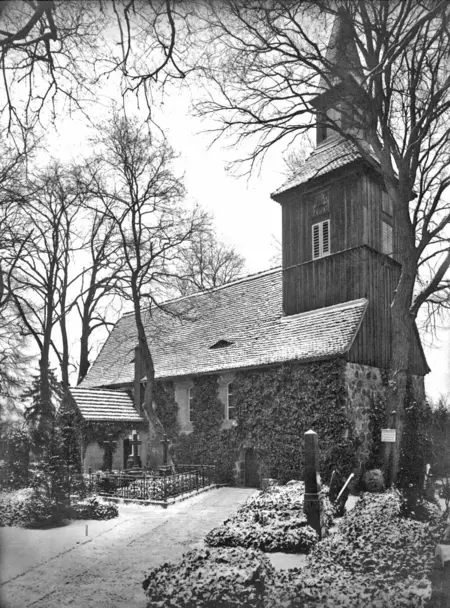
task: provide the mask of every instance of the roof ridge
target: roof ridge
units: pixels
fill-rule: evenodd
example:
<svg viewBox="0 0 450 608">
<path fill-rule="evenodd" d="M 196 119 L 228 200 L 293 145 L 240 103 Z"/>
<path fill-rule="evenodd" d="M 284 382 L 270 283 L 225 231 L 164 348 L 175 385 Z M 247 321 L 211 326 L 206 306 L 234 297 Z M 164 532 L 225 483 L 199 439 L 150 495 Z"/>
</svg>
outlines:
<svg viewBox="0 0 450 608">
<path fill-rule="evenodd" d="M 159 306 L 164 306 L 204 295 L 214 293 L 232 286 L 241 283 L 275 273 L 282 270 L 282 266 L 278 266 L 272 268 L 243 276 L 220 286 L 193 293 L 188 295 L 166 300 L 160 303 Z M 133 310 L 123 314 L 121 318 L 134 314 Z"/>
<path fill-rule="evenodd" d="M 297 319 L 303 316 L 314 316 L 318 314 L 322 314 L 326 310 L 332 311 L 342 309 L 349 308 L 353 306 L 357 306 L 359 304 L 368 303 L 367 298 L 359 298 L 357 299 L 340 303 L 329 306 L 325 306 L 320 308 L 302 312 L 292 315 L 284 316 L 280 318 L 280 322 L 285 322 L 293 319 Z"/>
<path fill-rule="evenodd" d="M 86 388 L 82 386 L 78 386 L 74 387 L 69 387 L 70 392 L 75 391 L 86 391 L 93 392 L 91 391 L 98 392 L 102 392 L 118 394 L 126 395 L 126 396 L 130 397 L 129 392 L 125 390 L 104 389 L 95 387 L 91 388 Z"/>
</svg>

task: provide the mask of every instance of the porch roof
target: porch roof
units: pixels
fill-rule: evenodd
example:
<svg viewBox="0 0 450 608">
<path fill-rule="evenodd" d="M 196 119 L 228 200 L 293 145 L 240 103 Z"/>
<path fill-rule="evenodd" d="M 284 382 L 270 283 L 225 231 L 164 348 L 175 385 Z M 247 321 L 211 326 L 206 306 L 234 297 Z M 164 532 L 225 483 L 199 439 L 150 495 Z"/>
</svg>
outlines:
<svg viewBox="0 0 450 608">
<path fill-rule="evenodd" d="M 134 406 L 131 396 L 126 392 L 121 391 L 78 388 L 71 388 L 70 393 L 76 404 L 83 418 L 87 421 L 104 421 L 143 422 L 143 418 L 138 414 Z"/>
</svg>

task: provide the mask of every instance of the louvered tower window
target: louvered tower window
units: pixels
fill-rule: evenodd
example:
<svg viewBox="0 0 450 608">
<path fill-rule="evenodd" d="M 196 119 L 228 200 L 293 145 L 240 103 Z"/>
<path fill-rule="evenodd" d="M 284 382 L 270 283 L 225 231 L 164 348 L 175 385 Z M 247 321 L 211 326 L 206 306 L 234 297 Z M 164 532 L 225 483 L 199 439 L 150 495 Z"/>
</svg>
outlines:
<svg viewBox="0 0 450 608">
<path fill-rule="evenodd" d="M 330 254 L 330 220 L 326 220 L 312 225 L 312 251 L 313 259 L 317 259 Z"/>
</svg>

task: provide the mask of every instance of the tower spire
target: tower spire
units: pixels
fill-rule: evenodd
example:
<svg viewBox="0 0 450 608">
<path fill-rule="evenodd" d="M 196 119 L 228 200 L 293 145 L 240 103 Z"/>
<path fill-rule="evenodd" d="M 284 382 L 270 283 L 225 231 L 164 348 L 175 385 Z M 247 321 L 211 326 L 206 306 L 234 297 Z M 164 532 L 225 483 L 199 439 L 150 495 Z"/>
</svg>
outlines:
<svg viewBox="0 0 450 608">
<path fill-rule="evenodd" d="M 355 37 L 355 30 L 351 15 L 344 7 L 340 7 L 335 18 L 328 45 L 323 68 L 324 73 L 321 77 L 319 84 L 319 96 L 333 88 L 341 84 L 348 85 L 350 77 L 355 82 L 360 82 L 363 76 L 362 67 L 359 57 Z"/>
</svg>

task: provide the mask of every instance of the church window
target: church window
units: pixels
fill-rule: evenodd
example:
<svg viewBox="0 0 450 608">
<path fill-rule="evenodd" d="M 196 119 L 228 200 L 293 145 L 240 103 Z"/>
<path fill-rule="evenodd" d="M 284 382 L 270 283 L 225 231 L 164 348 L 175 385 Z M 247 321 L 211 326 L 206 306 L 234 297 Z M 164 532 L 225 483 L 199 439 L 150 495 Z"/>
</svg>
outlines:
<svg viewBox="0 0 450 608">
<path fill-rule="evenodd" d="M 235 418 L 235 402 L 233 385 L 234 384 L 230 383 L 228 385 L 227 398 L 226 419 L 229 420 L 234 420 Z"/>
<path fill-rule="evenodd" d="M 194 389 L 195 388 L 191 387 L 188 390 L 188 421 L 191 422 L 193 421 L 193 405 L 194 393 Z"/>
<path fill-rule="evenodd" d="M 392 255 L 393 251 L 393 232 L 392 227 L 387 221 L 382 221 L 382 239 L 381 248 L 383 253 L 387 255 Z"/>
<path fill-rule="evenodd" d="M 312 225 L 312 253 L 313 259 L 317 259 L 329 255 L 330 251 L 330 220 L 326 220 Z"/>
</svg>

